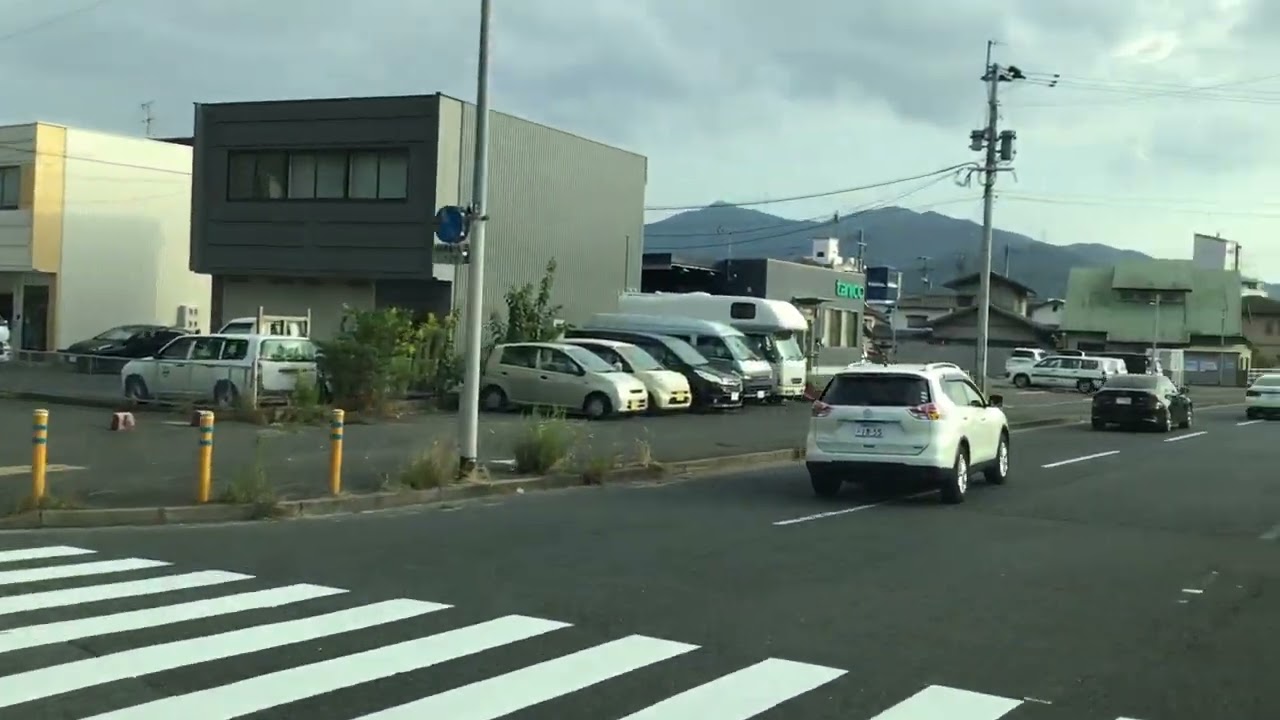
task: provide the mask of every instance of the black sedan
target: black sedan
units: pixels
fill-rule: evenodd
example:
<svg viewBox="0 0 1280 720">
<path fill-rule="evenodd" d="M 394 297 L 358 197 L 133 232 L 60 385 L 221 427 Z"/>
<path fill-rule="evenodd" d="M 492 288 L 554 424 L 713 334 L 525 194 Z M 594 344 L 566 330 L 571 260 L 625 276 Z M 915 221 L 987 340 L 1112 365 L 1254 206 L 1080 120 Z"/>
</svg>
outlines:
<svg viewBox="0 0 1280 720">
<path fill-rule="evenodd" d="M 1185 387 L 1179 388 L 1164 375 L 1122 374 L 1111 377 L 1093 397 L 1091 416 L 1093 430 L 1103 430 L 1110 426 L 1133 428 L 1150 428 L 1169 433 L 1174 427 L 1189 428 L 1193 419 L 1194 407 Z"/>
<path fill-rule="evenodd" d="M 117 373 L 129 360 L 151 356 L 176 337 L 190 333 L 186 329 L 157 325 L 126 325 L 110 329 L 92 338 L 74 343 L 61 351 L 67 363 L 72 363 L 78 371 L 86 373 Z"/>
</svg>

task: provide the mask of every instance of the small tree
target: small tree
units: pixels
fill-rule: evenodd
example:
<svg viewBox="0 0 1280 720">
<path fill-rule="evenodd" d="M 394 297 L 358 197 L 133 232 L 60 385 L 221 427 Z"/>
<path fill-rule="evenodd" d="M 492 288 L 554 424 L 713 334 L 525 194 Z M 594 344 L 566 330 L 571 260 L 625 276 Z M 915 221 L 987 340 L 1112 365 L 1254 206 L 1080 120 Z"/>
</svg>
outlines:
<svg viewBox="0 0 1280 720">
<path fill-rule="evenodd" d="M 556 323 L 563 306 L 551 303 L 557 265 L 554 259 L 547 263 L 543 277 L 536 285 L 529 283 L 508 290 L 505 295 L 506 314 L 492 313 L 487 324 L 488 341 L 485 356 L 495 344 L 518 342 L 531 342 L 552 340 L 559 336 L 562 330 Z"/>
<path fill-rule="evenodd" d="M 427 331 L 406 311 L 394 308 L 375 310 L 360 310 L 347 308 L 338 334 L 332 340 L 316 342 L 321 352 L 318 362 L 321 371 L 329 384 L 335 401 L 352 409 L 364 409 L 375 406 L 387 399 L 403 395 L 413 378 L 415 362 Z"/>
</svg>

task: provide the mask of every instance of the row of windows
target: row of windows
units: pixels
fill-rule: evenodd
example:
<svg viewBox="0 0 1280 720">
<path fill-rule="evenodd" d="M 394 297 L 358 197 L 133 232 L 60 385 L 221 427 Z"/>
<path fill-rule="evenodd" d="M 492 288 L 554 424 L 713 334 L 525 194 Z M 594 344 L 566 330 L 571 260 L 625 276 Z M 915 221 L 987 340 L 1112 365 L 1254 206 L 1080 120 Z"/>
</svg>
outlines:
<svg viewBox="0 0 1280 720">
<path fill-rule="evenodd" d="M 228 161 L 228 200 L 403 200 L 407 198 L 408 151 L 403 149 L 387 150 L 334 151 L 330 150 L 304 151 L 240 151 L 230 153 Z"/>
<path fill-rule="evenodd" d="M 1135 303 L 1152 303 L 1158 300 L 1162 304 L 1181 304 L 1185 302 L 1186 293 L 1182 292 L 1131 290 L 1120 290 L 1116 292 L 1121 301 Z"/>
<path fill-rule="evenodd" d="M 17 166 L 0 167 L 0 209 L 15 209 L 19 207 L 21 183 L 21 168 Z"/>
</svg>

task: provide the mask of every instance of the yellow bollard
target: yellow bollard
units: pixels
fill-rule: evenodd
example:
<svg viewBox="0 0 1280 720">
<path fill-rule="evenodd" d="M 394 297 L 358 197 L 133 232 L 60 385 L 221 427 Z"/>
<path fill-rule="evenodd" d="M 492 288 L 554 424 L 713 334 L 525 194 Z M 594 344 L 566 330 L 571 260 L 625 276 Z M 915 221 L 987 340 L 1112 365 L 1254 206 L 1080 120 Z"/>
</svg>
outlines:
<svg viewBox="0 0 1280 720">
<path fill-rule="evenodd" d="M 46 494 L 48 420 L 49 412 L 45 409 L 38 409 L 33 411 L 32 429 L 32 460 L 31 464 L 32 482 L 32 497 L 34 501 L 41 501 Z"/>
<path fill-rule="evenodd" d="M 344 430 L 345 422 L 345 412 L 340 409 L 334 409 L 331 413 L 330 425 L 331 429 L 330 440 L 329 485 L 330 493 L 335 496 L 341 493 Z"/>
<path fill-rule="evenodd" d="M 198 480 L 197 501 L 202 504 L 209 502 L 211 494 L 212 478 L 212 467 L 215 417 L 213 411 L 201 411 L 199 417 L 198 474 Z"/>
</svg>

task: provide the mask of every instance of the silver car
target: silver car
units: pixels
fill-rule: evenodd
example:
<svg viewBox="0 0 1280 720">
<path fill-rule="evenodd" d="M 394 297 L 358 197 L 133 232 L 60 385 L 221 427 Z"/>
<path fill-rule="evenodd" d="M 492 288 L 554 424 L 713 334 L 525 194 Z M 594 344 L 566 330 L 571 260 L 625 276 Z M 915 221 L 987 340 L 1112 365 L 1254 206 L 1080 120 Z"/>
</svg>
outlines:
<svg viewBox="0 0 1280 720">
<path fill-rule="evenodd" d="M 482 407 L 496 412 L 515 406 L 540 406 L 562 408 L 595 419 L 617 414 L 630 414 L 646 412 L 648 405 L 647 391 L 644 384 L 633 376 L 613 367 L 586 348 L 571 344 L 534 342 L 497 345 L 490 355 L 483 376 L 480 396 Z"/>
</svg>

